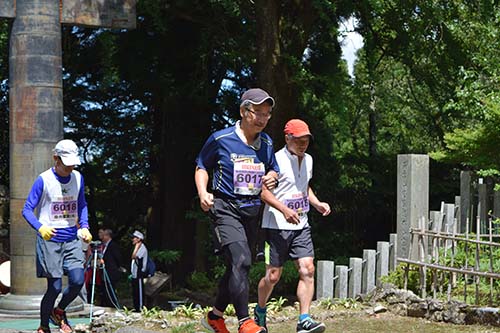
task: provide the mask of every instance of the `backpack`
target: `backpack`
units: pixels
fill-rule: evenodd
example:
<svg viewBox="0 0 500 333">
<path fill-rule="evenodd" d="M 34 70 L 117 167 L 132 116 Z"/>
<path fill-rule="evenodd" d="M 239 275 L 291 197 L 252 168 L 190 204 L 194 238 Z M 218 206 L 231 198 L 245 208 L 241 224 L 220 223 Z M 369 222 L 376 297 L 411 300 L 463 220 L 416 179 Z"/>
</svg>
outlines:
<svg viewBox="0 0 500 333">
<path fill-rule="evenodd" d="M 145 277 L 149 278 L 150 277 L 154 276 L 154 275 L 156 271 L 156 266 L 153 260 L 148 256 L 147 264 L 146 266 L 146 270 L 144 273 Z"/>
</svg>

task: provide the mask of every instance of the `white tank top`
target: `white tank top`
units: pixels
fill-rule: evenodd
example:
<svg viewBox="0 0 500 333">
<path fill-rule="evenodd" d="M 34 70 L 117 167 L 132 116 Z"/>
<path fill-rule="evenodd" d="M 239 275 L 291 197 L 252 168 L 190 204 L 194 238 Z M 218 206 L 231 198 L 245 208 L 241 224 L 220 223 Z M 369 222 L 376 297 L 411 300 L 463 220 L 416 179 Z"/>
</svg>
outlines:
<svg viewBox="0 0 500 333">
<path fill-rule="evenodd" d="M 313 164 L 312 156 L 306 153 L 299 168 L 298 157 L 292 154 L 285 147 L 274 154 L 279 166 L 279 186 L 273 190 L 275 197 L 290 208 L 299 213 L 300 223 L 296 225 L 287 222 L 283 214 L 278 210 L 266 204 L 263 211 L 262 224 L 263 228 L 286 230 L 300 230 L 308 226 L 308 222 L 309 200 L 308 196 L 309 182 L 312 178 Z"/>
<path fill-rule="evenodd" d="M 40 206 L 38 220 L 44 225 L 56 228 L 65 228 L 75 226 L 78 219 L 78 197 L 81 185 L 81 177 L 78 171 L 73 170 L 70 176 L 70 181 L 66 184 L 59 183 L 51 168 L 41 174 L 44 185 L 43 193 L 39 205 Z"/>
</svg>

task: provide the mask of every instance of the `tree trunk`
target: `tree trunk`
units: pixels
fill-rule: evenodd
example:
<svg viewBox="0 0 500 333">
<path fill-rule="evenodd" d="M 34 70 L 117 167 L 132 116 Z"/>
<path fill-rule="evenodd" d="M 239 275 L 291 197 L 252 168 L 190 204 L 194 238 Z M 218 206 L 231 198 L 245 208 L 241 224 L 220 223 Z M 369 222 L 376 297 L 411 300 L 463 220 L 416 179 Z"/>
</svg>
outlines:
<svg viewBox="0 0 500 333">
<path fill-rule="evenodd" d="M 255 0 L 257 31 L 257 76 L 259 85 L 268 92 L 275 98 L 276 104 L 272 117 L 265 131 L 270 134 L 273 139 L 275 151 L 279 149 L 284 145 L 283 127 L 285 123 L 296 115 L 297 106 L 298 102 L 297 97 L 298 96 L 296 87 L 290 80 L 290 76 L 289 69 L 283 61 L 283 52 L 280 42 L 280 31 L 281 9 L 280 7 L 281 1 L 273 0 Z"/>
</svg>

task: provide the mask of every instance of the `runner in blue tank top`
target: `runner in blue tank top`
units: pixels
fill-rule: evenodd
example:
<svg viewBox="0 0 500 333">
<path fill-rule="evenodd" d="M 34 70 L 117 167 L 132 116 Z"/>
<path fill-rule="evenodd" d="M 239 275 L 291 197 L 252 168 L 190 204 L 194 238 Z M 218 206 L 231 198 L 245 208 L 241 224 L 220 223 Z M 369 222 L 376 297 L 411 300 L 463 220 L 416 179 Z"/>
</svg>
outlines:
<svg viewBox="0 0 500 333">
<path fill-rule="evenodd" d="M 240 107 L 241 120 L 237 122 L 235 126 L 215 132 L 207 140 L 196 160 L 195 180 L 201 207 L 211 217 L 217 249 L 225 257 L 226 271 L 219 283 L 217 297 L 213 308 L 202 321 L 203 325 L 212 332 L 229 333 L 224 323 L 223 313 L 230 302 L 234 305 L 239 322 L 239 333 L 257 333 L 266 332 L 265 328 L 258 326 L 248 315 L 248 298 L 249 290 L 248 273 L 251 263 L 251 249 L 254 244 L 257 232 L 261 202 L 260 197 L 261 190 L 264 186 L 270 190 L 276 188 L 279 169 L 274 154 L 271 137 L 262 132 L 271 117 L 274 99 L 262 89 L 256 88 L 247 91 L 242 95 Z M 209 172 L 213 172 L 211 193 L 207 188 L 209 180 Z"/>
</svg>

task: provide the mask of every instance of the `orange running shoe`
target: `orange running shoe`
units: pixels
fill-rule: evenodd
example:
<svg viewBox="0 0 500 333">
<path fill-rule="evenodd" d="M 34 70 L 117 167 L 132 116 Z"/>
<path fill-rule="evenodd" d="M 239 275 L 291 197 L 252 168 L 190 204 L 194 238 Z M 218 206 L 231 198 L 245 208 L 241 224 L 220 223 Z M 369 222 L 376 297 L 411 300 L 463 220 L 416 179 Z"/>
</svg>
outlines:
<svg viewBox="0 0 500 333">
<path fill-rule="evenodd" d="M 230 333 L 226 327 L 224 319 L 221 316 L 219 319 L 213 320 L 209 318 L 208 314 L 208 312 L 206 316 L 202 318 L 201 322 L 202 326 L 206 328 L 208 330 L 213 333 Z"/>
<path fill-rule="evenodd" d="M 238 333 L 265 333 L 267 332 L 265 328 L 257 325 L 253 319 L 247 319 L 247 320 L 243 322 L 240 326 L 238 330 Z"/>
</svg>

